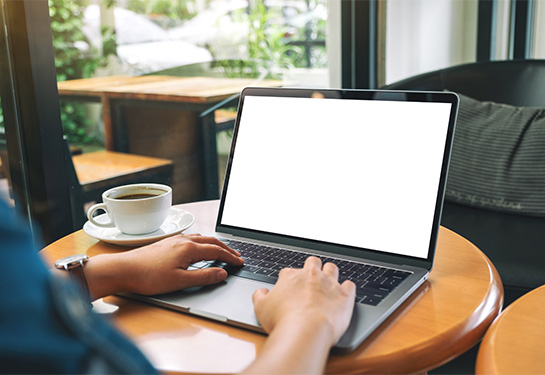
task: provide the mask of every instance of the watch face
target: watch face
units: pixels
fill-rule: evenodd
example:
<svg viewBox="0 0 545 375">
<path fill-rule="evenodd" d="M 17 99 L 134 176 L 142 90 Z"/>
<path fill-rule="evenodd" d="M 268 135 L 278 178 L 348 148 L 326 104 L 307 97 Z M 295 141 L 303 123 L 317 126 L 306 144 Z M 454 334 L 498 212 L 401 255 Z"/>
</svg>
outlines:
<svg viewBox="0 0 545 375">
<path fill-rule="evenodd" d="M 77 254 L 79 255 L 74 255 L 63 258 L 55 262 L 55 266 L 58 268 L 70 268 L 81 264 L 81 262 L 86 263 L 89 259 L 88 255 L 83 254 Z"/>
</svg>

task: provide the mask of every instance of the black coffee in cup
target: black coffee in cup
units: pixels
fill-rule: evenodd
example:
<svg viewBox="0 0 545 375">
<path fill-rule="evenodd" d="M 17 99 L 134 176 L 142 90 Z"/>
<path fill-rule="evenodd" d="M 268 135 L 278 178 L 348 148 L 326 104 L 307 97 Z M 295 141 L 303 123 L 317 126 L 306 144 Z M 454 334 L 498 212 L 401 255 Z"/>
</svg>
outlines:
<svg viewBox="0 0 545 375">
<path fill-rule="evenodd" d="M 144 199 L 154 197 L 162 194 L 153 194 L 145 193 L 142 193 L 138 194 L 130 194 L 117 197 L 113 198 L 115 199 L 124 200 L 129 200 Z"/>
</svg>

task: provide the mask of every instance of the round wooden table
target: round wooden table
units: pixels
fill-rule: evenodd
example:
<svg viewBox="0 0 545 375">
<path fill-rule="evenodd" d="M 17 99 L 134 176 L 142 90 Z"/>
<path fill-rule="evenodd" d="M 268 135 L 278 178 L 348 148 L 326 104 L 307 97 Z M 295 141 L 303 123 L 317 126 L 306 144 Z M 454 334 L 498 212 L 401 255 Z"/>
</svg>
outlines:
<svg viewBox="0 0 545 375">
<path fill-rule="evenodd" d="M 325 372 L 337 374 L 346 373 L 407 373 L 424 372 L 444 364 L 470 348 L 480 340 L 501 309 L 503 298 L 503 289 L 499 275 L 490 261 L 479 249 L 459 235 L 441 226 L 435 263 L 429 278 L 411 298 L 407 301 L 367 340 L 353 352 L 347 355 L 330 355 Z M 267 336 L 215 322 L 187 315 L 123 297 L 112 296 L 95 303 L 95 310 L 111 318 L 113 324 L 133 340 L 159 370 L 176 373 L 235 373 L 241 371 L 256 358 Z M 88 236 L 82 231 L 77 231 L 46 247 L 41 253 L 49 265 L 61 257 L 72 254 L 85 253 L 92 256 L 103 253 L 130 251 L 130 249 L 104 243 Z M 187 233 L 213 234 L 219 201 L 206 201 L 177 206 L 193 213 L 197 221 Z"/>
<path fill-rule="evenodd" d="M 476 374 L 545 374 L 545 285 L 526 294 L 514 302 L 496 319 L 487 332 L 481 344 L 477 357 Z"/>
</svg>

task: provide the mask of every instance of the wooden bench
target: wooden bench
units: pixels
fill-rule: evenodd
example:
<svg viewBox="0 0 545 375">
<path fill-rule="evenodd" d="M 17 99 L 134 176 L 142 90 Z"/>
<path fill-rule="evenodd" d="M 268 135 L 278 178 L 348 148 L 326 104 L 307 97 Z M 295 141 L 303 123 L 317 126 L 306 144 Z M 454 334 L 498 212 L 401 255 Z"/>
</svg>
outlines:
<svg viewBox="0 0 545 375">
<path fill-rule="evenodd" d="M 233 129 L 237 113 L 236 111 L 227 110 L 221 109 L 217 109 L 219 110 L 214 111 L 214 115 L 216 126 L 216 130 L 219 132 Z"/>
<path fill-rule="evenodd" d="M 79 183 L 85 192 L 100 189 L 104 189 L 111 185 L 118 185 L 128 183 L 133 180 L 138 176 L 137 178 L 152 177 L 165 171 L 168 180 L 170 177 L 173 162 L 167 159 L 115 152 L 105 150 L 88 153 L 83 153 L 72 157 L 73 162 Z"/>
</svg>

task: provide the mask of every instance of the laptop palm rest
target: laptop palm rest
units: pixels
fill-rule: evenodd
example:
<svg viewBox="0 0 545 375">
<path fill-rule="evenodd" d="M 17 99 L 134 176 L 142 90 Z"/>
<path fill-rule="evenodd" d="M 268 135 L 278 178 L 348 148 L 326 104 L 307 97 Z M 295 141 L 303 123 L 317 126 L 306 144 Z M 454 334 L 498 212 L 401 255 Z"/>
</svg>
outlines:
<svg viewBox="0 0 545 375">
<path fill-rule="evenodd" d="M 257 281 L 235 277 L 229 277 L 224 281 L 216 285 L 191 288 L 181 291 L 167 294 L 152 296 L 140 296 L 131 294 L 130 297 L 153 303 L 163 307 L 180 311 L 245 328 L 258 332 L 264 333 L 255 317 L 252 297 L 254 292 L 258 289 L 263 288 L 271 289 L 273 285 Z"/>
</svg>

